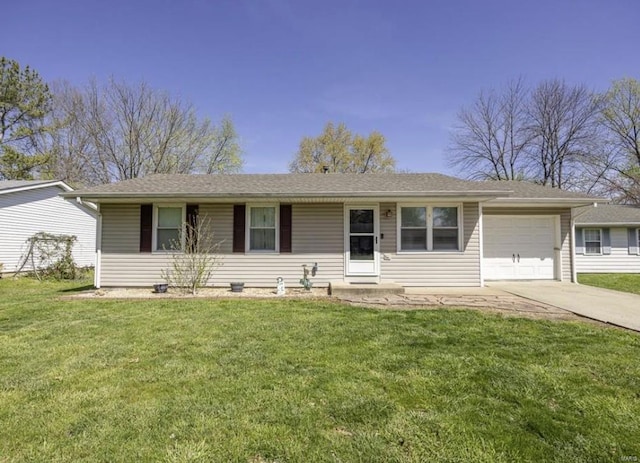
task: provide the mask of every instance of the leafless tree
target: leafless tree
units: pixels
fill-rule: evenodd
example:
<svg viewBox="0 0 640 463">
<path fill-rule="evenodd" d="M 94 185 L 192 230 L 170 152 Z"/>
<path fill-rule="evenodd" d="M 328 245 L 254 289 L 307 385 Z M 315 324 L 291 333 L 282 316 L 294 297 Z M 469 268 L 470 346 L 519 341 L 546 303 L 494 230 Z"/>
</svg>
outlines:
<svg viewBox="0 0 640 463">
<path fill-rule="evenodd" d="M 104 183 L 110 181 L 99 164 L 95 162 L 98 157 L 86 126 L 88 116 L 83 93 L 66 82 L 53 83 L 52 89 L 53 99 L 52 110 L 48 117 L 49 130 L 37 137 L 36 144 L 38 151 L 46 155 L 49 161 L 43 171 L 46 176 L 62 180 L 73 185 Z"/>
<path fill-rule="evenodd" d="M 475 179 L 512 180 L 524 178 L 528 169 L 524 154 L 531 141 L 530 132 L 527 128 L 526 106 L 528 93 L 521 78 L 511 82 L 500 92 L 493 90 L 482 92 L 471 107 L 461 109 L 458 115 L 458 124 L 452 138 L 452 143 L 449 151 L 449 165 Z"/>
<path fill-rule="evenodd" d="M 448 152 L 450 165 L 469 178 L 503 180 L 529 180 L 559 188 L 573 188 L 582 187 L 590 180 L 584 175 L 583 166 L 600 153 L 597 117 L 601 107 L 601 98 L 580 85 L 572 86 L 558 80 L 544 81 L 529 92 L 520 78 L 511 82 L 501 91 L 482 92 L 472 107 L 462 109 L 458 116 L 459 123 L 452 136 L 452 145 Z"/>
<path fill-rule="evenodd" d="M 625 203 L 640 204 L 640 82 L 634 79 L 626 78 L 614 82 L 604 97 L 604 103 L 600 121 L 604 129 L 605 150 L 599 160 L 599 169 L 601 173 L 600 185 L 607 190 L 608 194 L 617 201 Z"/>
<path fill-rule="evenodd" d="M 535 172 L 535 178 L 542 184 L 564 189 L 573 187 L 572 177 L 581 171 L 581 166 L 593 155 L 598 146 L 598 127 L 597 120 L 601 107 L 601 98 L 582 85 L 571 86 L 560 80 L 551 80 L 540 83 L 532 92 L 528 107 L 529 131 L 532 139 L 528 159 L 528 163 Z"/>
<path fill-rule="evenodd" d="M 83 89 L 72 88 L 69 84 L 59 84 L 54 88 L 55 96 L 54 125 L 57 129 L 43 145 L 45 149 L 55 155 L 51 169 L 58 177 L 64 170 L 73 181 L 87 184 L 104 183 L 134 178 L 154 173 L 206 173 L 239 171 L 242 165 L 241 151 L 233 124 L 226 116 L 217 127 L 208 119 L 200 119 L 192 105 L 153 88 L 144 82 L 133 85 L 112 79 L 106 85 L 99 85 L 94 79 Z"/>
</svg>

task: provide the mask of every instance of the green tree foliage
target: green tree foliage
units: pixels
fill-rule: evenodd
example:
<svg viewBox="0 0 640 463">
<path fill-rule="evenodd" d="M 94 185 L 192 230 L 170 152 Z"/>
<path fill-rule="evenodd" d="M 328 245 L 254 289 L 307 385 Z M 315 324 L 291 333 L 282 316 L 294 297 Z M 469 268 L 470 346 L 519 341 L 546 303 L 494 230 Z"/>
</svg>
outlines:
<svg viewBox="0 0 640 463">
<path fill-rule="evenodd" d="M 36 169 L 47 162 L 48 157 L 44 153 L 37 154 L 34 148 L 34 138 L 47 130 L 43 122 L 45 117 L 51 109 L 51 97 L 48 86 L 44 83 L 38 73 L 27 66 L 22 69 L 18 62 L 0 56 L 0 178 L 9 179 L 32 179 Z"/>
<path fill-rule="evenodd" d="M 300 143 L 299 149 L 294 159 L 289 166 L 291 172 L 304 173 L 322 172 L 326 166 L 330 172 L 356 173 L 395 172 L 395 160 L 390 154 L 386 146 L 384 136 L 375 130 L 366 137 L 352 134 L 343 123 L 336 125 L 328 123 L 321 134 L 317 137 L 304 137 Z"/>
</svg>

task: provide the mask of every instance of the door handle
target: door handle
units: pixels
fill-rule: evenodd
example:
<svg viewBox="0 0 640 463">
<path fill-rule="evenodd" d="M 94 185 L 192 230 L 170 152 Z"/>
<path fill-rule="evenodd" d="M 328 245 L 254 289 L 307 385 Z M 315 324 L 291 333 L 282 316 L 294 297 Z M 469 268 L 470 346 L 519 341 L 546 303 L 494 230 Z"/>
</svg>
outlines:
<svg viewBox="0 0 640 463">
<path fill-rule="evenodd" d="M 515 264 L 515 254 L 512 254 L 512 260 Z"/>
<path fill-rule="evenodd" d="M 517 257 L 517 261 L 519 264 L 520 260 L 520 256 L 518 252 Z"/>
<path fill-rule="evenodd" d="M 378 244 L 378 238 L 376 235 L 375 240 L 375 244 Z"/>
</svg>

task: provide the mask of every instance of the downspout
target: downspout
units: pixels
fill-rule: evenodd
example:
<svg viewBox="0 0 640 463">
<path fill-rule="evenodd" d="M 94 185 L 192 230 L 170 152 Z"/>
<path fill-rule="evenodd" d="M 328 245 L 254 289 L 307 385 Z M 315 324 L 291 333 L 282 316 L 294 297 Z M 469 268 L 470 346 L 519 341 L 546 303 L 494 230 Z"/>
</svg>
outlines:
<svg viewBox="0 0 640 463">
<path fill-rule="evenodd" d="M 571 208 L 571 223 L 570 227 L 571 233 L 571 246 L 570 255 L 572 267 L 572 283 L 578 284 L 576 263 L 575 242 L 575 223 L 576 219 L 584 214 L 590 210 L 586 209 L 578 214 L 574 214 L 575 208 Z M 599 204 L 595 201 L 592 205 L 595 208 Z"/>
<path fill-rule="evenodd" d="M 483 270 L 484 264 L 483 265 L 484 260 L 483 251 L 483 236 L 484 232 L 483 221 L 483 205 L 480 201 L 478 204 L 479 220 L 478 219 L 479 232 L 479 259 L 480 287 L 484 287 L 484 274 Z"/>
<path fill-rule="evenodd" d="M 96 288 L 100 288 L 101 276 L 101 252 L 102 230 L 102 217 L 100 209 L 100 203 L 95 204 L 97 208 L 96 237 L 96 251 L 94 273 L 94 285 Z"/>
</svg>

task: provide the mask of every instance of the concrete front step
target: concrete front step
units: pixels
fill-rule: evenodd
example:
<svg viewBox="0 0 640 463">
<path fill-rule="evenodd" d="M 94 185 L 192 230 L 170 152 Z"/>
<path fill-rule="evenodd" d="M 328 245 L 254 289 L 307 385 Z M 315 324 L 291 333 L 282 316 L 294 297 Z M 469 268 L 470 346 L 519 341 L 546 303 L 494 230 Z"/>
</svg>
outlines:
<svg viewBox="0 0 640 463">
<path fill-rule="evenodd" d="M 405 289 L 400 285 L 392 282 L 372 283 L 348 283 L 340 281 L 330 282 L 329 289 L 329 294 L 332 296 L 364 296 L 387 295 L 396 295 L 405 293 Z"/>
</svg>

